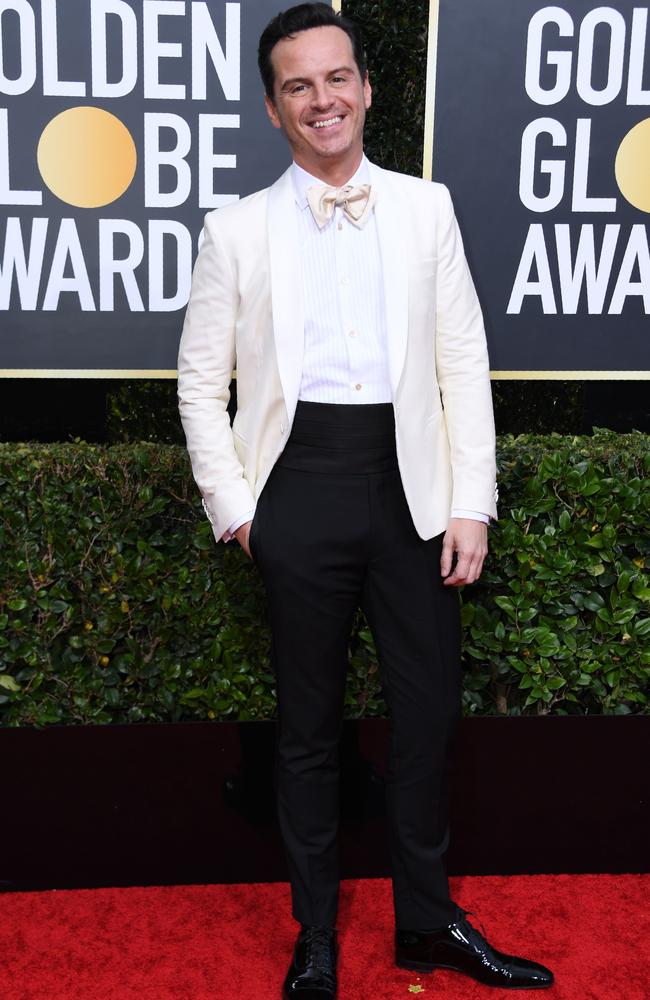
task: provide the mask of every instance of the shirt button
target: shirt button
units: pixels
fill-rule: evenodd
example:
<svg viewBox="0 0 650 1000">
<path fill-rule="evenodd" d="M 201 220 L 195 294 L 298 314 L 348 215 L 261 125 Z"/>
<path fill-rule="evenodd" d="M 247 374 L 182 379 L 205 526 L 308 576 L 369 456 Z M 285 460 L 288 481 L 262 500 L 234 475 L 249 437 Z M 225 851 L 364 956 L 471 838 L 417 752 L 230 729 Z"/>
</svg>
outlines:
<svg viewBox="0 0 650 1000">
<path fill-rule="evenodd" d="M 343 225 L 342 222 L 339 222 L 337 226 L 337 227 L 339 231 L 343 229 Z"/>
<path fill-rule="evenodd" d="M 356 330 L 350 330 L 349 332 L 349 336 L 353 338 L 356 337 L 357 333 Z"/>
<path fill-rule="evenodd" d="M 284 423 L 281 423 L 280 426 L 280 431 L 282 435 L 285 433 L 285 427 Z"/>
<path fill-rule="evenodd" d="M 349 277 L 345 276 L 341 278 L 341 284 L 344 285 L 348 285 L 350 281 Z"/>
<path fill-rule="evenodd" d="M 362 385 L 361 383 L 357 383 L 354 387 L 356 391 L 357 390 L 358 391 L 362 389 Z"/>
</svg>

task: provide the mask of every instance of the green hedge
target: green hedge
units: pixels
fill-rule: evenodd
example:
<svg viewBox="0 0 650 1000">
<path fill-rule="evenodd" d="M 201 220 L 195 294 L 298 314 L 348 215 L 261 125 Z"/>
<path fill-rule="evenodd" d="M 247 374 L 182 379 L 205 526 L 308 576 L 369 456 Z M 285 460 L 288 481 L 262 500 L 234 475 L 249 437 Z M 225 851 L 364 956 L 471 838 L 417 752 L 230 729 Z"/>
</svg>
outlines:
<svg viewBox="0 0 650 1000">
<path fill-rule="evenodd" d="M 184 450 L 174 446 L 145 444 L 97 447 L 78 443 L 62 445 L 0 445 L 0 548 L 0 719 L 5 725 L 266 718 L 274 714 L 273 679 L 269 666 L 264 601 L 255 569 L 235 546 L 216 546 L 200 508 Z M 499 455 L 502 520 L 491 531 L 491 555 L 482 581 L 464 594 L 465 651 L 464 702 L 466 713 L 635 713 L 647 711 L 650 621 L 649 437 L 598 432 L 593 438 L 550 436 L 500 439 Z M 360 618 L 352 638 L 347 710 L 352 717 L 383 712 L 376 660 L 366 625 Z"/>
</svg>

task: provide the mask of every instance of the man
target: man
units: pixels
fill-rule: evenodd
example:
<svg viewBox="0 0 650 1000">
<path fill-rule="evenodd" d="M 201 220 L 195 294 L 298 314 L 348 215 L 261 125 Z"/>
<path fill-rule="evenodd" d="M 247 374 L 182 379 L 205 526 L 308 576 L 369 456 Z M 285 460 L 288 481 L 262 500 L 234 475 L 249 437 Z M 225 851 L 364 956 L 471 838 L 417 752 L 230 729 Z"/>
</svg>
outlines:
<svg viewBox="0 0 650 1000">
<path fill-rule="evenodd" d="M 446 966 L 502 988 L 550 986 L 552 974 L 542 966 L 495 952 L 450 899 L 442 858 L 447 846 L 447 756 L 460 708 L 458 586 L 478 579 L 487 549 L 487 521 L 496 515 L 494 437 L 487 355 L 482 321 L 448 194 L 444 186 L 378 169 L 363 156 L 363 128 L 372 93 L 357 28 L 322 3 L 299 5 L 273 19 L 260 37 L 259 59 L 270 123 L 284 132 L 295 162 L 272 187 L 208 215 L 179 354 L 179 405 L 194 470 L 217 539 L 236 538 L 261 571 L 269 601 L 279 710 L 279 818 L 289 861 L 294 917 L 302 924 L 282 995 L 310 1000 L 332 1000 L 336 994 L 338 743 L 342 712 L 348 635 L 355 608 L 362 604 L 376 641 L 392 721 L 388 788 L 398 966 L 425 972 Z M 238 372 L 237 412 L 231 429 L 226 411 L 231 370 Z"/>
</svg>

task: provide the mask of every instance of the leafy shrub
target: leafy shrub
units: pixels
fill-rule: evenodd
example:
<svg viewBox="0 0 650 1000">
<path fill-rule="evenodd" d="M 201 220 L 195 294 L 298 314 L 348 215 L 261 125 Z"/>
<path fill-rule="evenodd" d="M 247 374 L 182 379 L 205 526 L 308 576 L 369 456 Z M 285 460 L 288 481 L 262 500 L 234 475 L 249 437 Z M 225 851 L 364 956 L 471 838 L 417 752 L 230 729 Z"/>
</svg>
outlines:
<svg viewBox="0 0 650 1000">
<path fill-rule="evenodd" d="M 0 547 L 0 719 L 7 725 L 268 718 L 274 714 L 274 681 L 269 665 L 264 599 L 255 569 L 236 546 L 216 546 L 201 510 L 184 451 L 177 446 L 146 444 L 103 447 L 79 443 L 62 445 L 0 445 Z M 502 519 L 491 531 L 491 553 L 482 582 L 466 591 L 464 603 L 465 645 L 464 705 L 467 713 L 622 713 L 646 711 L 650 636 L 648 438 L 642 434 L 620 435 L 599 431 L 593 438 L 527 437 L 501 439 L 499 450 Z M 376 658 L 367 626 L 360 616 L 352 637 L 347 713 L 352 716 L 381 714 L 383 709 Z"/>
<path fill-rule="evenodd" d="M 520 712 L 531 709 L 543 713 L 594 712 L 621 713 L 644 710 L 648 703 L 650 612 L 650 543 L 647 528 L 650 505 L 650 455 L 647 436 L 637 433 L 626 435 L 597 431 L 593 438 L 558 436 L 501 438 L 499 450 L 502 519 L 492 534 L 492 552 L 482 581 L 468 593 L 463 610 L 466 666 L 465 701 L 470 711 Z"/>
</svg>

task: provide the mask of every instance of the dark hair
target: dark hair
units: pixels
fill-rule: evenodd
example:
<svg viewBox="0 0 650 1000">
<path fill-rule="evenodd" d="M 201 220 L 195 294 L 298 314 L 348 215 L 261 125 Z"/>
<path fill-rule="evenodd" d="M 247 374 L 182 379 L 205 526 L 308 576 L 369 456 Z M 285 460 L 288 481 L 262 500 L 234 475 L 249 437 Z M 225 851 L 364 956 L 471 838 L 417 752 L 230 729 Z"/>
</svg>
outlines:
<svg viewBox="0 0 650 1000">
<path fill-rule="evenodd" d="M 330 4 L 318 2 L 299 4 L 283 12 L 278 13 L 267 25 L 260 38 L 258 52 L 258 65 L 266 93 L 273 100 L 274 72 L 271 60 L 271 52 L 275 45 L 284 38 L 291 38 L 300 32 L 318 27 L 335 26 L 344 31 L 350 39 L 354 58 L 362 80 L 367 72 L 360 30 L 354 22 L 334 11 Z"/>
</svg>

